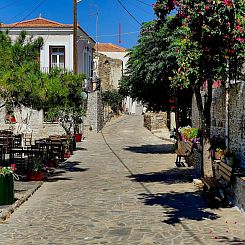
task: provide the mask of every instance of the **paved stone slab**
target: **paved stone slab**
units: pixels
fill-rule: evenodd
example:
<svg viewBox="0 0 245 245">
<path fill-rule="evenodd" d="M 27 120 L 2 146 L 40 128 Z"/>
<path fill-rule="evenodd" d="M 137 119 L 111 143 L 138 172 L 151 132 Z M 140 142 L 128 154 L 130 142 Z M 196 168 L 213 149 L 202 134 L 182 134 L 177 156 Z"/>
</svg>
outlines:
<svg viewBox="0 0 245 245">
<path fill-rule="evenodd" d="M 192 180 L 195 175 L 192 168 L 175 168 L 175 155 L 172 151 L 172 143 L 157 138 L 142 126 L 144 119 L 140 116 L 124 116 L 108 124 L 101 133 L 89 135 L 88 140 L 79 145 L 80 149 L 66 163 L 62 165 L 53 178 L 43 184 L 32 197 L 19 208 L 14 213 L 5 223 L 0 225 L 0 244 L 50 244 L 54 245 L 67 244 L 150 244 L 245 244 L 245 217 L 234 208 L 227 208 L 213 209 L 207 208 L 199 190 L 193 185 Z"/>
</svg>

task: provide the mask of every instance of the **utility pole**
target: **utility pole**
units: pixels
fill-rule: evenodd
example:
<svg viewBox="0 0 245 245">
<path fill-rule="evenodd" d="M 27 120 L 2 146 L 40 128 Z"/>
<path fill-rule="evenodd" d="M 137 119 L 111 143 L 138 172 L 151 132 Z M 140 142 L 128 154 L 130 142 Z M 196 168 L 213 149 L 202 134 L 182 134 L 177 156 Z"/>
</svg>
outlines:
<svg viewBox="0 0 245 245">
<path fill-rule="evenodd" d="M 73 73 L 76 74 L 77 74 L 77 0 L 74 0 L 74 15 L 73 32 Z"/>
<path fill-rule="evenodd" d="M 97 6 L 96 17 L 96 52 L 98 56 L 98 13 L 99 15 L 98 11 L 98 7 Z"/>
</svg>

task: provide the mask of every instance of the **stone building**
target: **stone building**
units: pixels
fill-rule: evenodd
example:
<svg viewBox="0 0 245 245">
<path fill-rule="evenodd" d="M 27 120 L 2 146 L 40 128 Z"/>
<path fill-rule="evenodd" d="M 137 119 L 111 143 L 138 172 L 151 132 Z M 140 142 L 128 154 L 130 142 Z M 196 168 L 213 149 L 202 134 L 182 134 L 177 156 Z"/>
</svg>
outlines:
<svg viewBox="0 0 245 245">
<path fill-rule="evenodd" d="M 94 67 L 95 73 L 99 76 L 101 81 L 101 85 L 103 90 L 118 89 L 119 82 L 126 70 L 127 66 L 128 57 L 127 56 L 127 49 L 111 43 L 98 43 L 94 46 L 96 51 L 94 57 Z M 125 112 L 131 114 L 142 114 L 143 108 L 142 103 L 135 101 L 130 97 L 124 99 L 122 107 Z"/>
<path fill-rule="evenodd" d="M 118 59 L 114 59 L 100 53 L 96 53 L 95 55 L 94 53 L 94 60 L 96 64 L 95 67 L 94 71 L 100 79 L 101 87 L 103 91 L 115 89 L 116 91 L 118 88 L 119 82 L 122 77 L 123 71 L 123 64 L 122 60 Z"/>
</svg>

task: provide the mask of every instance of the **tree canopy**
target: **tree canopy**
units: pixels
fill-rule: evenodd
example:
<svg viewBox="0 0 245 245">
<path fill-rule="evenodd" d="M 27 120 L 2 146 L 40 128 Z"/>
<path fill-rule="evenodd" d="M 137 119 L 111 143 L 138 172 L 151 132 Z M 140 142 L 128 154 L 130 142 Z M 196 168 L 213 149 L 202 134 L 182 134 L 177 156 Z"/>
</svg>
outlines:
<svg viewBox="0 0 245 245">
<path fill-rule="evenodd" d="M 121 81 L 121 91 L 125 94 L 129 94 L 134 98 L 142 100 L 149 103 L 150 107 L 155 108 L 165 108 L 170 97 L 177 98 L 182 95 L 183 89 L 188 88 L 192 90 L 196 97 L 200 115 L 204 124 L 210 126 L 210 110 L 212 98 L 212 85 L 214 81 L 220 80 L 223 84 L 229 80 L 239 80 L 242 76 L 242 66 L 245 61 L 245 2 L 241 0 L 157 0 L 153 7 L 157 18 L 151 22 L 145 23 L 142 27 L 138 45 L 129 51 L 128 71 L 127 76 Z M 200 88 L 205 84 L 207 84 L 208 99 L 204 105 L 201 97 Z"/>
<path fill-rule="evenodd" d="M 82 95 L 83 89 L 83 83 L 85 78 L 84 74 L 75 75 L 70 72 L 53 68 L 49 73 L 41 73 L 39 61 L 40 53 L 40 49 L 43 44 L 42 38 L 33 39 L 24 32 L 23 31 L 15 41 L 12 41 L 6 32 L 0 32 L 0 81 L 1 97 L 8 105 L 15 106 L 21 104 L 36 109 L 45 109 L 50 117 L 59 117 L 70 114 L 77 118 L 78 117 L 85 113 L 85 107 L 86 103 Z"/>
</svg>

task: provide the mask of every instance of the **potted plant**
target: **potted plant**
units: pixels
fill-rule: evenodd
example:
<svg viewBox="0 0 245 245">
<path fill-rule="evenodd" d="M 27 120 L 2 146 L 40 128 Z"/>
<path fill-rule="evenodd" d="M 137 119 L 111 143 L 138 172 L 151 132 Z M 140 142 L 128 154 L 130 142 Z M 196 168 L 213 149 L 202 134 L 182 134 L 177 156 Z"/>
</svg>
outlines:
<svg viewBox="0 0 245 245">
<path fill-rule="evenodd" d="M 200 133 L 198 128 L 194 128 L 187 126 L 189 127 L 184 127 L 180 129 L 181 137 L 182 137 L 182 141 L 192 141 L 193 143 L 197 143 L 199 138 Z"/>
<path fill-rule="evenodd" d="M 83 121 L 81 117 L 81 115 L 75 115 L 73 116 L 74 124 L 74 131 L 75 141 L 77 142 L 81 142 L 82 138 L 81 127 L 81 125 Z"/>
<path fill-rule="evenodd" d="M 30 164 L 29 163 L 29 167 L 26 178 L 27 178 L 28 181 L 41 181 L 45 179 L 45 175 L 46 167 L 43 163 L 41 158 L 39 157 L 33 157 L 33 158 Z"/>
<path fill-rule="evenodd" d="M 16 169 L 16 165 L 12 163 L 10 167 L 0 167 L 0 205 L 8 205 L 13 204 L 14 200 L 14 172 Z"/>
<path fill-rule="evenodd" d="M 214 154 L 214 159 L 218 160 L 222 159 L 221 158 L 224 154 L 224 150 L 220 148 L 216 148 Z"/>
</svg>

